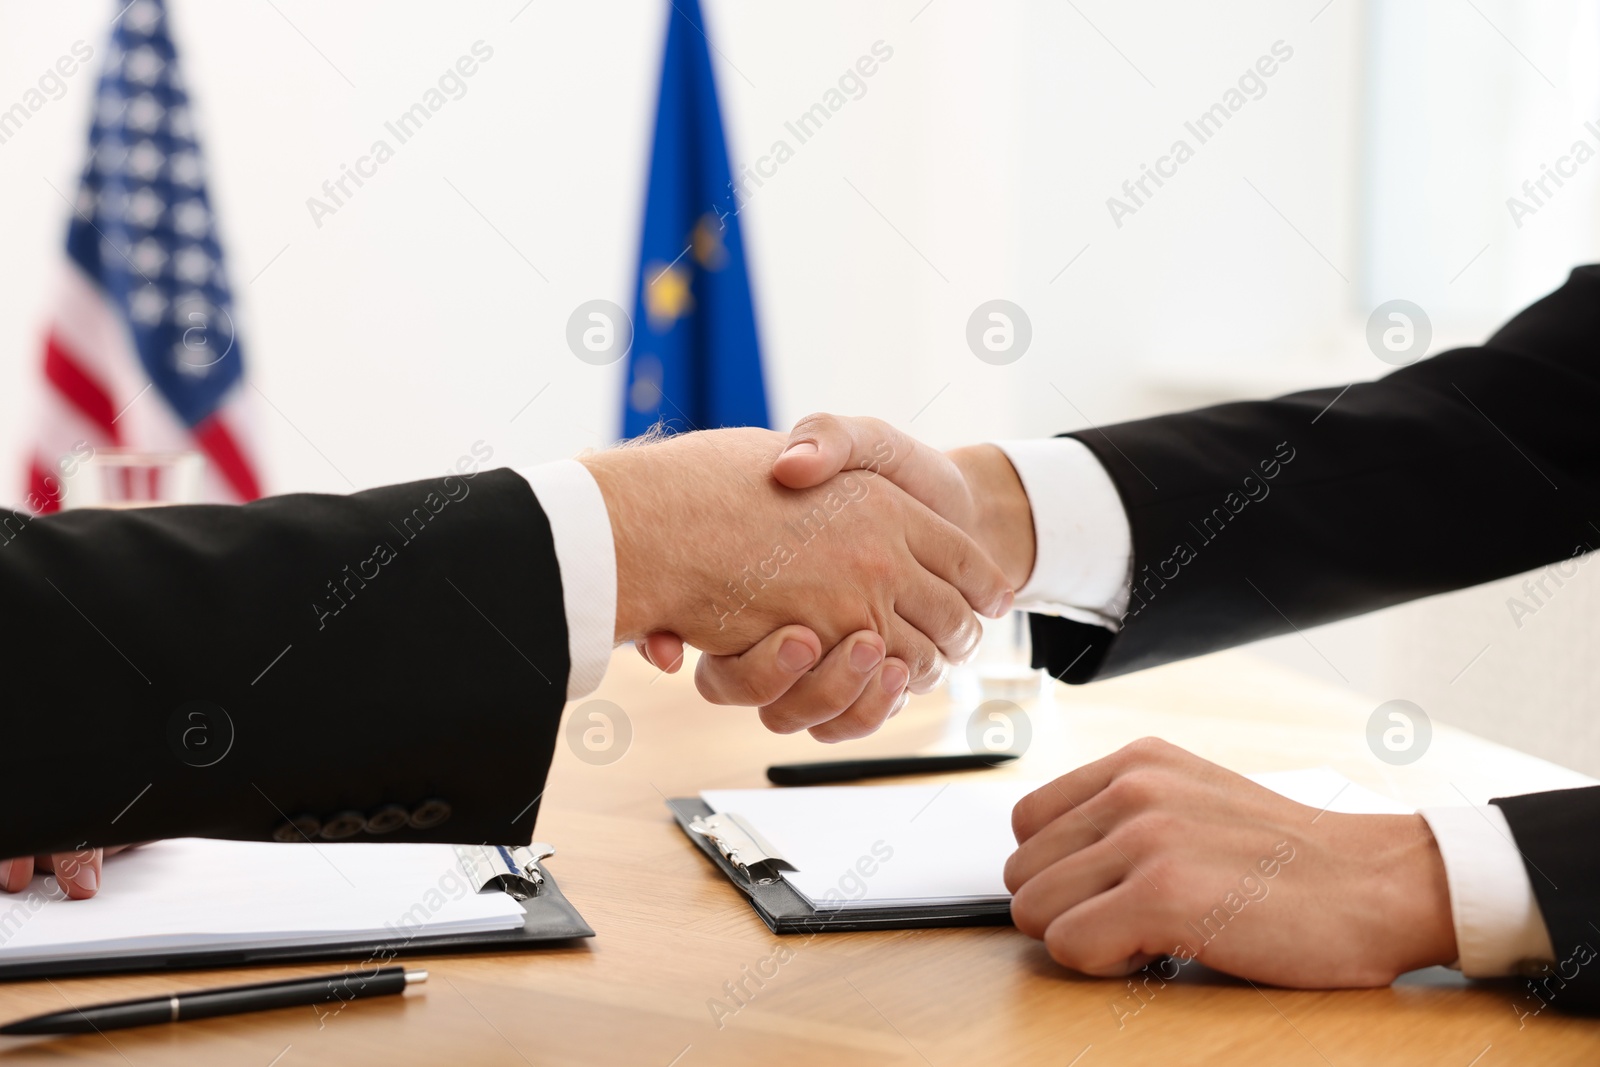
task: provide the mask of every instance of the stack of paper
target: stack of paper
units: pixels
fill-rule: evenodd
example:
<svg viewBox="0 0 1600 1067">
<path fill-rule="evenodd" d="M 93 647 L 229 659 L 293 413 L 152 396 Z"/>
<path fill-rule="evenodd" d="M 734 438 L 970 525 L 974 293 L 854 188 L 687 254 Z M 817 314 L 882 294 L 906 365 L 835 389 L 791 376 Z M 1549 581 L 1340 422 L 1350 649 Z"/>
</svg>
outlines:
<svg viewBox="0 0 1600 1067">
<path fill-rule="evenodd" d="M 526 916 L 518 902 L 502 892 L 477 893 L 463 875 L 452 845 L 423 844 L 274 844 L 181 838 L 156 843 L 107 859 L 100 894 L 86 901 L 62 901 L 42 875 L 22 894 L 0 897 L 0 964 L 93 956 L 114 957 L 201 946 L 210 949 L 260 948 L 280 944 L 312 945 L 521 928 Z"/>
</svg>

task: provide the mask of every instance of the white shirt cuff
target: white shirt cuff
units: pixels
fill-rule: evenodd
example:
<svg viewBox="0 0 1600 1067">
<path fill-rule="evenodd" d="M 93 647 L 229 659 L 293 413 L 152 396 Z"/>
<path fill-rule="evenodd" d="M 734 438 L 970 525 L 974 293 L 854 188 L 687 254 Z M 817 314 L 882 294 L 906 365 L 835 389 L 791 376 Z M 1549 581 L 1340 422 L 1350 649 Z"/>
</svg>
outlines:
<svg viewBox="0 0 1600 1067">
<path fill-rule="evenodd" d="M 567 690 L 568 701 L 586 696 L 599 686 L 611 658 L 615 629 L 617 590 L 614 544 L 608 510 L 597 483 L 583 464 L 567 459 L 516 471 L 531 485 L 550 524 L 561 579 L 571 665 Z"/>
<path fill-rule="evenodd" d="M 1072 437 L 995 442 L 1012 463 L 1030 500 L 1037 551 L 1030 579 L 1016 595 L 1016 607 L 1118 630 L 1128 607 L 1131 558 L 1131 533 L 1125 508 L 1111 478 L 1089 448 Z"/>
<path fill-rule="evenodd" d="M 1494 977 L 1519 973 L 1527 961 L 1553 961 L 1556 956 L 1523 861 L 1503 812 L 1497 807 L 1491 806 L 1430 808 L 1421 811 L 1437 841 L 1445 868 L 1462 973 L 1470 977 Z"/>
</svg>

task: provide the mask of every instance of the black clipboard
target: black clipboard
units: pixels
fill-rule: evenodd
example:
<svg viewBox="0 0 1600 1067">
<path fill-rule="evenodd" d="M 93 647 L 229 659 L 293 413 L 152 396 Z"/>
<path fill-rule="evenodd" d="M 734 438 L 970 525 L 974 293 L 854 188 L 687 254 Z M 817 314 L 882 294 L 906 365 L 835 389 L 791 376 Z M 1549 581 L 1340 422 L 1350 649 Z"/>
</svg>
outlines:
<svg viewBox="0 0 1600 1067">
<path fill-rule="evenodd" d="M 776 934 L 789 934 L 998 925 L 1011 925 L 1010 905 L 1008 901 L 968 904 L 862 908 L 819 911 L 781 877 L 781 872 L 769 879 L 753 877 L 748 867 L 729 857 L 713 838 L 690 827 L 698 819 L 713 817 L 714 811 L 698 797 L 667 799 L 667 805 L 681 829 L 697 847 L 750 902 L 759 917 Z"/>
<path fill-rule="evenodd" d="M 337 961 L 355 961 L 378 966 L 402 957 L 479 952 L 506 952 L 546 948 L 595 936 L 594 931 L 562 892 L 544 865 L 535 861 L 530 864 L 542 878 L 537 893 L 521 901 L 526 918 L 522 928 L 464 934 L 426 935 L 310 945 L 280 943 L 212 949 L 201 947 L 160 951 L 144 954 L 40 960 L 6 963 L 0 952 L 0 981 L 6 981 L 175 970 L 219 969 L 268 964 Z"/>
</svg>

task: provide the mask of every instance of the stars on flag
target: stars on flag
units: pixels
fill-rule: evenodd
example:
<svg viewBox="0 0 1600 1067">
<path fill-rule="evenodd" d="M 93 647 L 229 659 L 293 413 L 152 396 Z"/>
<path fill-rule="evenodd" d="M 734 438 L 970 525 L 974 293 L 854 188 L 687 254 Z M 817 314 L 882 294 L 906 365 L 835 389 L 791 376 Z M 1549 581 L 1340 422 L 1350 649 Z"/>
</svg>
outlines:
<svg viewBox="0 0 1600 1067">
<path fill-rule="evenodd" d="M 231 345 L 231 297 L 221 265 L 221 248 L 204 188 L 205 171 L 195 138 L 192 117 L 165 29 L 163 5 L 153 0 L 135 0 L 124 11 L 108 52 L 96 104 L 90 155 L 76 202 L 80 223 L 92 229 L 110 296 L 121 304 L 144 350 L 164 355 L 168 365 L 190 379 L 210 375 Z M 208 342 L 198 358 L 195 354 L 196 321 Z M 217 336 L 224 323 L 229 336 Z"/>
<path fill-rule="evenodd" d="M 645 304 L 651 328 L 658 333 L 664 333 L 693 308 L 694 302 L 690 287 L 692 273 L 687 267 L 657 263 L 652 263 L 646 270 Z"/>
<path fill-rule="evenodd" d="M 725 265 L 727 258 L 727 251 L 723 243 L 724 225 L 720 218 L 710 213 L 701 216 L 690 238 L 690 243 L 695 260 L 706 270 L 719 270 Z"/>
<path fill-rule="evenodd" d="M 132 31 L 142 36 L 150 36 L 156 29 L 163 15 L 160 6 L 147 0 L 134 0 L 123 13 L 121 17 L 126 26 Z"/>
</svg>

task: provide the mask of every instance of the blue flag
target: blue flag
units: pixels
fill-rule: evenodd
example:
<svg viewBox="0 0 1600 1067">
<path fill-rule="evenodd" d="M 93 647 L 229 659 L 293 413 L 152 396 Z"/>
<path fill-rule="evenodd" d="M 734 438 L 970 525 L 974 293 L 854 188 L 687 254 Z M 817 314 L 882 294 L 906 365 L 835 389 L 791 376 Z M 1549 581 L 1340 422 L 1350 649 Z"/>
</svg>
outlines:
<svg viewBox="0 0 1600 1067">
<path fill-rule="evenodd" d="M 671 0 L 644 218 L 623 420 L 624 436 L 634 437 L 661 421 L 672 431 L 746 425 L 768 426 L 768 411 L 750 287 L 706 34 L 698 0 Z"/>
</svg>

